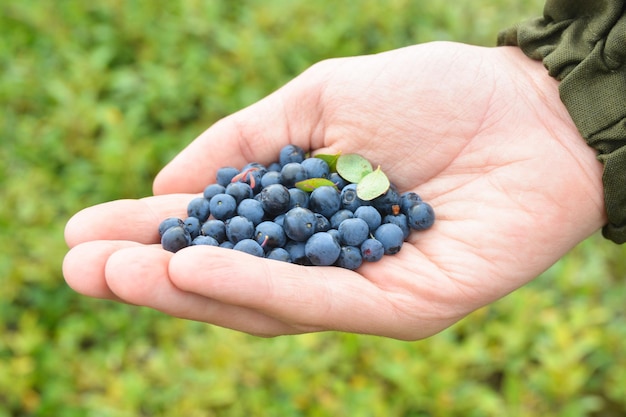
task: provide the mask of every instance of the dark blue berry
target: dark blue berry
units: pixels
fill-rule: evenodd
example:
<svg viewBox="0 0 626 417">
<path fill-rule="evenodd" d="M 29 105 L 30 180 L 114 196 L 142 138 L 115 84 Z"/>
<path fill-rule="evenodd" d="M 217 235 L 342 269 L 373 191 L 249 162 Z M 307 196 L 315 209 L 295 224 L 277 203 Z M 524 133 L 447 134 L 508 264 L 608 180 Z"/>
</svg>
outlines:
<svg viewBox="0 0 626 417">
<path fill-rule="evenodd" d="M 425 230 L 429 228 L 434 224 L 435 220 L 435 214 L 433 209 L 428 203 L 423 202 L 412 205 L 407 211 L 408 224 L 411 228 L 415 230 Z"/>
<path fill-rule="evenodd" d="M 352 211 L 345 209 L 341 209 L 335 213 L 330 219 L 330 221 L 331 227 L 337 229 L 339 226 L 344 220 L 354 218 L 354 214 Z"/>
<path fill-rule="evenodd" d="M 333 265 L 340 255 L 341 248 L 339 244 L 333 236 L 326 232 L 317 232 L 306 241 L 305 248 L 305 252 L 306 256 L 313 265 L 324 266 Z"/>
<path fill-rule="evenodd" d="M 210 207 L 209 200 L 207 200 L 203 197 L 196 197 L 191 200 L 188 204 L 187 209 L 187 215 L 190 217 L 196 217 L 202 222 L 206 221 L 210 214 Z"/>
<path fill-rule="evenodd" d="M 264 221 L 257 226 L 254 232 L 254 239 L 263 247 L 265 251 L 269 251 L 274 248 L 283 247 L 287 241 L 286 235 L 282 227 L 273 221 Z"/>
<path fill-rule="evenodd" d="M 289 188 L 294 187 L 297 182 L 307 179 L 307 175 L 305 170 L 300 163 L 295 162 L 291 162 L 283 166 L 281 170 L 281 184 Z"/>
<path fill-rule="evenodd" d="M 354 270 L 361 266 L 363 259 L 359 248 L 352 246 L 343 246 L 339 256 L 334 265 L 347 269 Z"/>
<path fill-rule="evenodd" d="M 213 237 L 200 235 L 201 236 L 198 236 L 192 240 L 191 245 L 204 245 L 215 246 L 219 246 L 219 242 L 215 239 Z"/>
<path fill-rule="evenodd" d="M 273 217 L 288 211 L 290 202 L 290 194 L 288 188 L 280 184 L 273 184 L 265 188 L 264 187 L 260 193 L 260 201 L 265 212 L 268 216 Z"/>
<path fill-rule="evenodd" d="M 360 248 L 362 257 L 364 261 L 371 262 L 376 262 L 382 259 L 384 255 L 384 248 L 383 244 L 379 241 L 373 238 L 368 238 L 362 243 Z"/>
<path fill-rule="evenodd" d="M 300 265 L 309 265 L 311 264 L 306 255 L 305 250 L 306 242 L 288 241 L 285 246 L 285 250 L 287 250 L 291 259 L 293 263 Z"/>
<path fill-rule="evenodd" d="M 167 229 L 164 233 L 161 239 L 161 244 L 164 249 L 171 252 L 176 252 L 190 245 L 192 240 L 190 235 L 183 226 L 175 226 Z"/>
<path fill-rule="evenodd" d="M 319 158 L 311 157 L 307 158 L 301 162 L 302 167 L 306 170 L 307 178 L 328 178 L 330 173 L 330 169 L 328 163 Z"/>
<path fill-rule="evenodd" d="M 210 211 L 214 218 L 220 220 L 226 220 L 234 216 L 236 212 L 237 205 L 236 201 L 234 197 L 228 194 L 223 193 L 215 195 L 210 201 Z"/>
<path fill-rule="evenodd" d="M 274 248 L 267 254 L 266 258 L 285 262 L 292 262 L 291 257 L 288 251 L 285 249 L 281 247 L 276 247 L 278 248 Z"/>
<path fill-rule="evenodd" d="M 322 186 L 313 190 L 309 198 L 309 208 L 313 211 L 321 214 L 329 219 L 340 209 L 341 201 L 339 192 L 333 186 Z"/>
<path fill-rule="evenodd" d="M 238 204 L 245 199 L 253 197 L 253 191 L 250 185 L 244 182 L 237 181 L 239 182 L 234 182 L 227 185 L 225 189 L 225 193 L 230 195 L 234 197 L 237 204 Z"/>
<path fill-rule="evenodd" d="M 395 224 L 391 223 L 386 223 L 378 227 L 374 233 L 374 238 L 382 243 L 386 255 L 391 255 L 399 252 L 402 246 L 404 240 L 404 236 L 403 232 L 401 228 Z"/>
<path fill-rule="evenodd" d="M 357 195 L 356 184 L 348 184 L 342 188 L 340 195 L 341 209 L 347 209 L 354 212 L 358 207 L 365 205 L 369 205 L 369 203 L 361 199 Z"/>
<path fill-rule="evenodd" d="M 403 214 L 408 215 L 408 209 L 413 205 L 417 203 L 421 203 L 422 201 L 421 197 L 417 193 L 413 192 L 406 192 L 401 194 L 400 201 L 400 209 Z"/>
<path fill-rule="evenodd" d="M 225 193 L 225 187 L 219 184 L 215 183 L 216 184 L 211 184 L 207 186 L 204 190 L 203 195 L 205 199 L 209 200 L 214 196 L 218 194 Z"/>
<path fill-rule="evenodd" d="M 252 222 L 246 218 L 242 216 L 235 216 L 227 220 L 225 224 L 226 228 L 226 234 L 228 238 L 231 242 L 236 243 L 245 239 L 252 239 L 254 232 L 254 226 Z"/>
<path fill-rule="evenodd" d="M 182 219 L 175 217 L 171 217 L 164 219 L 159 225 L 158 229 L 159 233 L 159 236 L 163 236 L 164 232 L 168 229 L 175 226 L 184 226 L 184 222 Z"/>
<path fill-rule="evenodd" d="M 188 218 L 184 220 L 184 227 L 190 235 L 192 239 L 194 239 L 198 236 L 200 235 L 201 224 L 202 224 L 198 218 L 194 217 L 188 217 Z"/>
<path fill-rule="evenodd" d="M 368 237 L 370 233 L 368 224 L 363 220 L 359 218 L 350 218 L 345 220 L 339 225 L 338 230 L 341 241 L 344 245 L 353 246 L 360 246 Z"/>
<path fill-rule="evenodd" d="M 262 187 L 266 187 L 272 184 L 279 184 L 281 180 L 281 176 L 279 171 L 271 171 L 271 170 L 266 173 L 265 173 L 261 179 L 261 183 Z"/>
<path fill-rule="evenodd" d="M 382 218 L 379 212 L 372 206 L 361 206 L 356 209 L 354 213 L 354 217 L 363 219 L 367 223 L 369 227 L 370 232 L 372 232 L 379 227 L 382 222 Z"/>
<path fill-rule="evenodd" d="M 395 224 L 401 228 L 403 232 L 403 238 L 406 240 L 410 233 L 410 229 L 408 223 L 407 216 L 402 213 L 396 214 L 398 215 L 388 214 L 383 218 L 382 223 L 391 223 Z"/>
<path fill-rule="evenodd" d="M 316 232 L 319 231 L 328 231 L 332 229 L 332 227 L 330 221 L 324 216 L 319 213 L 315 213 L 316 221 L 317 219 L 315 228 Z"/>
<path fill-rule="evenodd" d="M 264 250 L 255 240 L 251 239 L 245 239 L 236 243 L 233 247 L 233 249 L 247 253 L 259 257 L 264 257 Z"/>
<path fill-rule="evenodd" d="M 263 207 L 260 201 L 251 198 L 247 198 L 240 202 L 237 208 L 237 214 L 246 218 L 250 220 L 255 226 L 262 222 L 264 218 L 265 214 Z"/>
<path fill-rule="evenodd" d="M 232 167 L 222 167 L 217 171 L 216 176 L 216 183 L 224 187 L 231 183 L 232 179 L 241 172 L 236 168 Z"/>
<path fill-rule="evenodd" d="M 338 173 L 334 172 L 329 175 L 328 179 L 332 182 L 334 183 L 338 190 L 342 190 L 348 183 L 346 180 L 341 177 Z"/>
<path fill-rule="evenodd" d="M 310 210 L 306 208 L 297 207 L 288 211 L 283 218 L 283 228 L 287 236 L 294 241 L 305 241 L 315 233 L 317 221 L 316 215 Z"/>
<path fill-rule="evenodd" d="M 291 144 L 285 146 L 280 150 L 279 157 L 279 162 L 281 166 L 285 166 L 286 164 L 295 162 L 298 163 L 302 162 L 305 158 L 305 154 L 304 150 L 296 145 Z"/>
<path fill-rule="evenodd" d="M 400 196 L 395 186 L 391 185 L 386 192 L 382 195 L 374 199 L 371 203 L 383 216 L 389 214 L 398 214 L 400 211 Z"/>
<path fill-rule="evenodd" d="M 289 188 L 290 197 L 289 208 L 300 207 L 308 208 L 309 198 L 309 194 L 301 189 L 295 188 Z"/>
<path fill-rule="evenodd" d="M 221 243 L 226 240 L 226 236 L 225 225 L 223 221 L 215 219 L 208 219 L 201 227 L 201 235 L 212 237 Z"/>
</svg>

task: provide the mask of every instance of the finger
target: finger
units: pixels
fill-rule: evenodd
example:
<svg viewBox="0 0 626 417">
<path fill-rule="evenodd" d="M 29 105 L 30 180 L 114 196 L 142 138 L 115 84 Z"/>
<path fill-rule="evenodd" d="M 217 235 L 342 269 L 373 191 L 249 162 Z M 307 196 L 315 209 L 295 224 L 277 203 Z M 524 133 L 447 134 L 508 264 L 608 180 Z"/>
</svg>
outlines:
<svg viewBox="0 0 626 417">
<path fill-rule="evenodd" d="M 183 291 L 172 284 L 168 274 L 169 262 L 173 254 L 154 246 L 135 246 L 114 252 L 108 259 L 105 269 L 105 279 L 109 289 L 122 300 L 128 303 L 152 308 L 176 317 L 210 323 L 223 327 L 234 329 L 261 336 L 272 336 L 295 333 L 295 330 L 279 321 L 251 309 L 226 304 L 194 293 Z"/>
<path fill-rule="evenodd" d="M 175 286 L 185 291 L 198 294 L 226 303 L 256 310 L 305 332 L 323 329 L 382 335 L 401 339 L 422 337 L 444 327 L 435 320 L 425 324 L 412 322 L 407 322 L 407 316 L 396 306 L 407 301 L 407 305 L 413 303 L 408 294 L 386 292 L 356 272 L 334 267 L 307 267 L 258 258 L 235 251 L 224 251 L 219 248 L 203 247 L 191 247 L 175 254 L 170 263 L 170 277 Z M 378 273 L 385 270 L 379 265 Z"/>
<path fill-rule="evenodd" d="M 72 248 L 65 256 L 62 267 L 64 277 L 68 285 L 77 292 L 92 297 L 106 299 L 119 300 L 117 296 L 110 290 L 106 282 L 104 270 L 107 260 L 112 254 L 121 249 L 138 245 L 134 242 L 118 241 L 93 241 L 80 244 Z"/>
<path fill-rule="evenodd" d="M 258 162 L 266 164 L 274 162 L 281 148 L 290 143 L 295 144 L 306 150 L 321 147 L 322 136 L 319 123 L 321 112 L 318 101 L 324 77 L 319 64 L 269 96 L 246 108 L 217 122 L 204 132 L 171 161 L 156 177 L 153 186 L 154 193 L 158 195 L 170 193 L 191 192 L 200 192 L 207 184 L 214 182 L 217 169 L 224 166 L 233 166 L 240 168 L 248 162 Z"/>
<path fill-rule="evenodd" d="M 65 238 L 69 248 L 84 242 L 96 240 L 126 240 L 144 243 L 155 243 L 159 241 L 158 226 L 165 218 L 173 216 L 182 218 L 186 217 L 186 209 L 188 202 L 196 195 L 180 194 L 155 197 L 151 197 L 135 200 L 120 200 L 104 203 L 84 209 L 73 216 L 68 222 L 65 229 Z"/>
</svg>

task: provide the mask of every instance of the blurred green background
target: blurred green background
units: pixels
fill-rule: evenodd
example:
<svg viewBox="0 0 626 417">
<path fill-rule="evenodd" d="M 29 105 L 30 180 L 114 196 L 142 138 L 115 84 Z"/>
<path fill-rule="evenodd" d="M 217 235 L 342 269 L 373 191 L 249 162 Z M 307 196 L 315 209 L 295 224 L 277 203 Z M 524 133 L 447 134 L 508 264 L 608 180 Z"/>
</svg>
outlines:
<svg viewBox="0 0 626 417">
<path fill-rule="evenodd" d="M 63 238 L 64 223 L 74 213 L 87 206 L 112 199 L 142 197 L 151 193 L 151 179 L 170 158 L 214 121 L 265 96 L 314 63 L 325 58 L 370 53 L 433 40 L 449 40 L 492 46 L 499 29 L 542 13 L 543 0 L 434 0 L 342 1 L 318 0 L 97 2 L 43 1 L 3 2 L 0 8 L 0 199 L 0 416 L 414 416 L 626 416 L 625 249 L 594 236 L 580 245 L 537 280 L 428 340 L 410 343 L 367 336 L 333 333 L 261 339 L 203 324 L 170 318 L 158 312 L 79 296 L 65 285 L 60 268 L 66 248 Z"/>
</svg>

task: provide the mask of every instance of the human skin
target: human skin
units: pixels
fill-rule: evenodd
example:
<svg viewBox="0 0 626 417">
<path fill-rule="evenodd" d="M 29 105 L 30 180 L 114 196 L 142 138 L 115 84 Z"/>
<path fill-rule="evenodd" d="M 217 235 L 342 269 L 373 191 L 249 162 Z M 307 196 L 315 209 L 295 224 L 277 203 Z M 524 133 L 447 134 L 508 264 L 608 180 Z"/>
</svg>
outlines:
<svg viewBox="0 0 626 417">
<path fill-rule="evenodd" d="M 318 63 L 266 98 L 213 124 L 165 167 L 154 180 L 154 197 L 108 202 L 79 211 L 67 224 L 65 236 L 70 249 L 62 267 L 67 284 L 84 295 L 150 307 L 176 317 L 197 320 L 261 336 L 270 336 L 332 330 L 378 335 L 412 341 L 430 336 L 531 281 L 606 222 L 601 178 L 602 166 L 580 135 L 558 96 L 558 82 L 549 77 L 544 67 L 511 47 L 485 48 L 461 44 L 436 42 L 408 47 L 375 55 L 334 59 Z M 434 207 L 437 219 L 431 230 L 412 233 L 400 252 L 375 263 L 366 263 L 356 271 L 333 267 L 309 267 L 258 258 L 233 250 L 204 246 L 188 247 L 174 254 L 160 248 L 157 227 L 163 217 L 184 216 L 187 202 L 213 180 L 217 169 L 226 165 L 241 167 L 249 161 L 274 162 L 281 148 L 291 142 L 315 153 L 357 152 L 383 169 L 401 191 L 415 191 Z"/>
</svg>

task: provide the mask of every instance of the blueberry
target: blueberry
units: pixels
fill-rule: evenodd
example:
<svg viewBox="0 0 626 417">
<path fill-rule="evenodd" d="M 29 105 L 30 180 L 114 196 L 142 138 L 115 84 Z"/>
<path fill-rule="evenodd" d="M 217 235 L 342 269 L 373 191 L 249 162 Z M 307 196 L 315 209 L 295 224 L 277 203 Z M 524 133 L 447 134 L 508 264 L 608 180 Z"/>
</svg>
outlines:
<svg viewBox="0 0 626 417">
<path fill-rule="evenodd" d="M 307 243 L 304 242 L 289 241 L 285 246 L 285 250 L 287 250 L 291 259 L 293 263 L 300 265 L 310 265 L 310 262 L 306 256 L 305 249 Z"/>
<path fill-rule="evenodd" d="M 264 187 L 260 193 L 260 201 L 265 212 L 268 216 L 273 217 L 288 211 L 290 202 L 290 194 L 288 188 L 280 184 L 273 184 L 265 188 Z"/>
<path fill-rule="evenodd" d="M 329 175 L 328 179 L 332 182 L 334 183 L 338 190 L 342 190 L 345 186 L 349 184 L 346 180 L 341 177 L 338 173 L 334 172 Z"/>
<path fill-rule="evenodd" d="M 267 168 L 268 171 L 279 172 L 281 172 L 280 171 L 282 167 L 279 162 L 272 162 Z"/>
<path fill-rule="evenodd" d="M 255 229 L 253 238 L 267 251 L 269 251 L 274 248 L 282 247 L 286 244 L 287 238 L 282 227 L 273 221 L 264 221 L 258 225 Z"/>
<path fill-rule="evenodd" d="M 164 233 L 161 239 L 161 244 L 164 249 L 171 252 L 176 252 L 190 245 L 192 240 L 190 235 L 183 226 L 175 226 L 167 229 Z"/>
<path fill-rule="evenodd" d="M 188 218 L 184 220 L 184 226 L 185 230 L 189 233 L 192 239 L 194 239 L 198 236 L 200 235 L 201 223 L 199 219 L 195 217 L 188 217 Z"/>
<path fill-rule="evenodd" d="M 407 211 L 408 223 L 411 228 L 415 230 L 425 230 L 433 226 L 435 220 L 435 216 L 433 208 L 427 203 L 422 202 L 412 205 Z"/>
<path fill-rule="evenodd" d="M 216 180 L 217 184 L 221 185 L 224 187 L 231 183 L 232 179 L 239 174 L 239 169 L 232 167 L 222 167 L 217 171 L 216 176 Z"/>
<path fill-rule="evenodd" d="M 225 193 L 225 187 L 219 184 L 213 183 L 204 188 L 203 195 L 205 199 L 210 200 L 213 196 L 218 194 Z"/>
<path fill-rule="evenodd" d="M 306 241 L 305 248 L 305 252 L 306 256 L 313 265 L 323 266 L 333 265 L 340 255 L 341 249 L 339 244 L 332 235 L 326 232 L 317 232 Z"/>
<path fill-rule="evenodd" d="M 237 204 L 238 204 L 242 201 L 247 198 L 253 198 L 253 191 L 250 185 L 244 182 L 237 181 L 239 182 L 234 182 L 227 185 L 225 189 L 225 193 L 230 195 L 234 197 Z"/>
<path fill-rule="evenodd" d="M 368 238 L 362 243 L 360 248 L 362 257 L 364 261 L 371 262 L 376 262 L 380 260 L 384 255 L 384 249 L 383 244 L 379 241 L 373 238 Z"/>
<path fill-rule="evenodd" d="M 234 243 L 233 243 L 228 240 L 224 240 L 226 241 L 221 242 L 219 246 L 220 247 L 228 249 L 233 249 L 234 247 Z"/>
<path fill-rule="evenodd" d="M 356 209 L 354 213 L 354 217 L 363 219 L 368 225 L 371 233 L 378 227 L 379 227 L 382 222 L 382 218 L 379 212 L 372 206 L 361 206 Z"/>
<path fill-rule="evenodd" d="M 340 196 L 341 206 L 342 209 L 347 209 L 354 212 L 358 207 L 365 205 L 369 205 L 369 203 L 361 199 L 357 195 L 356 184 L 348 184 L 342 188 Z"/>
<path fill-rule="evenodd" d="M 309 194 L 301 189 L 295 188 L 289 188 L 290 197 L 289 208 L 300 207 L 308 208 L 309 198 Z"/>
<path fill-rule="evenodd" d="M 158 229 L 160 237 L 161 236 L 163 236 L 164 232 L 168 229 L 175 226 L 184 226 L 184 222 L 182 219 L 175 217 L 171 217 L 164 219 L 159 225 Z"/>
<path fill-rule="evenodd" d="M 264 257 L 264 253 L 263 249 L 255 240 L 251 239 L 245 239 L 236 243 L 232 249 L 240 251 L 259 257 Z"/>
<path fill-rule="evenodd" d="M 266 258 L 269 259 L 277 260 L 285 262 L 291 262 L 291 257 L 288 251 L 285 249 L 281 247 L 276 247 L 278 248 L 274 248 L 267 254 Z"/>
<path fill-rule="evenodd" d="M 341 223 L 342 222 L 347 219 L 350 219 L 354 217 L 354 213 L 352 211 L 345 209 L 339 209 L 330 219 L 330 221 L 331 227 L 337 229 Z"/>
<path fill-rule="evenodd" d="M 383 216 L 389 214 L 398 214 L 400 211 L 400 195 L 394 185 L 391 185 L 386 192 L 382 195 L 374 199 L 371 203 Z"/>
<path fill-rule="evenodd" d="M 289 187 L 294 187 L 297 182 L 307 179 L 307 175 L 305 170 L 300 163 L 294 162 L 290 162 L 283 166 L 281 170 L 281 182 L 284 186 Z"/>
<path fill-rule="evenodd" d="M 340 209 L 341 201 L 339 192 L 333 186 L 322 186 L 313 190 L 309 198 L 309 208 L 313 211 L 321 214 L 330 219 L 334 213 Z"/>
<path fill-rule="evenodd" d="M 265 173 L 261 179 L 261 183 L 262 187 L 267 187 L 268 185 L 275 184 L 279 184 L 281 180 L 281 176 L 279 171 L 271 171 L 271 170 L 266 173 Z"/>
<path fill-rule="evenodd" d="M 226 241 L 226 236 L 225 225 L 223 221 L 214 219 L 208 219 L 201 227 L 201 235 L 212 237 L 220 243 Z"/>
<path fill-rule="evenodd" d="M 294 241 L 305 241 L 315 233 L 317 220 L 315 214 L 310 210 L 305 208 L 297 207 L 288 211 L 285 215 L 283 221 L 283 228 L 287 236 Z"/>
<path fill-rule="evenodd" d="M 331 223 L 330 222 L 326 217 L 319 213 L 314 213 L 316 218 L 316 222 L 315 231 L 328 231 L 332 229 Z"/>
<path fill-rule="evenodd" d="M 234 197 L 228 194 L 223 193 L 215 195 L 210 201 L 210 211 L 214 218 L 220 220 L 226 220 L 234 216 L 236 212 L 237 205 L 236 201 Z"/>
<path fill-rule="evenodd" d="M 400 209 L 403 214 L 408 215 L 408 209 L 414 204 L 422 202 L 421 197 L 417 193 L 413 192 L 406 192 L 401 194 L 400 201 Z"/>
<path fill-rule="evenodd" d="M 301 162 L 302 167 L 306 170 L 307 178 L 327 178 L 330 174 L 330 169 L 328 163 L 323 160 L 315 157 L 307 158 Z"/>
<path fill-rule="evenodd" d="M 401 228 L 395 224 L 391 223 L 383 224 L 376 229 L 374 233 L 374 238 L 382 243 L 385 255 L 391 255 L 399 252 L 402 246 L 404 239 L 404 234 Z"/>
<path fill-rule="evenodd" d="M 198 218 L 202 222 L 206 221 L 210 214 L 210 207 L 209 200 L 207 200 L 203 197 L 196 197 L 191 200 L 188 204 L 187 209 L 187 215 L 190 217 L 194 217 Z"/>
<path fill-rule="evenodd" d="M 304 150 L 296 145 L 291 144 L 285 146 L 280 150 L 279 157 L 279 162 L 281 166 L 285 166 L 286 164 L 295 162 L 298 163 L 302 162 L 305 158 L 305 154 Z"/>
<path fill-rule="evenodd" d="M 352 246 L 343 246 L 339 256 L 334 265 L 347 269 L 354 270 L 358 268 L 362 264 L 363 260 L 360 250 L 356 247 Z"/>
<path fill-rule="evenodd" d="M 396 214 L 398 215 L 388 214 L 383 218 L 382 223 L 392 223 L 398 225 L 402 229 L 403 233 L 403 238 L 406 240 L 410 233 L 410 229 L 408 223 L 407 216 L 402 213 Z"/>
<path fill-rule="evenodd" d="M 192 240 L 191 245 L 204 245 L 215 246 L 219 246 L 219 242 L 215 239 L 213 237 L 201 235 L 199 236 L 198 236 Z"/>
<path fill-rule="evenodd" d="M 226 230 L 226 234 L 229 240 L 235 244 L 245 239 L 252 239 L 254 232 L 254 226 L 252 222 L 246 218 L 242 216 L 235 216 L 225 222 Z"/>
<path fill-rule="evenodd" d="M 344 245 L 353 246 L 360 246 L 368 237 L 370 233 L 368 224 L 363 220 L 359 218 L 351 218 L 345 220 L 339 225 L 338 230 L 341 241 Z"/>
<path fill-rule="evenodd" d="M 263 207 L 260 201 L 251 198 L 247 198 L 240 202 L 237 208 L 237 214 L 246 218 L 250 220 L 255 226 L 262 222 L 264 218 L 265 214 Z"/>
</svg>

